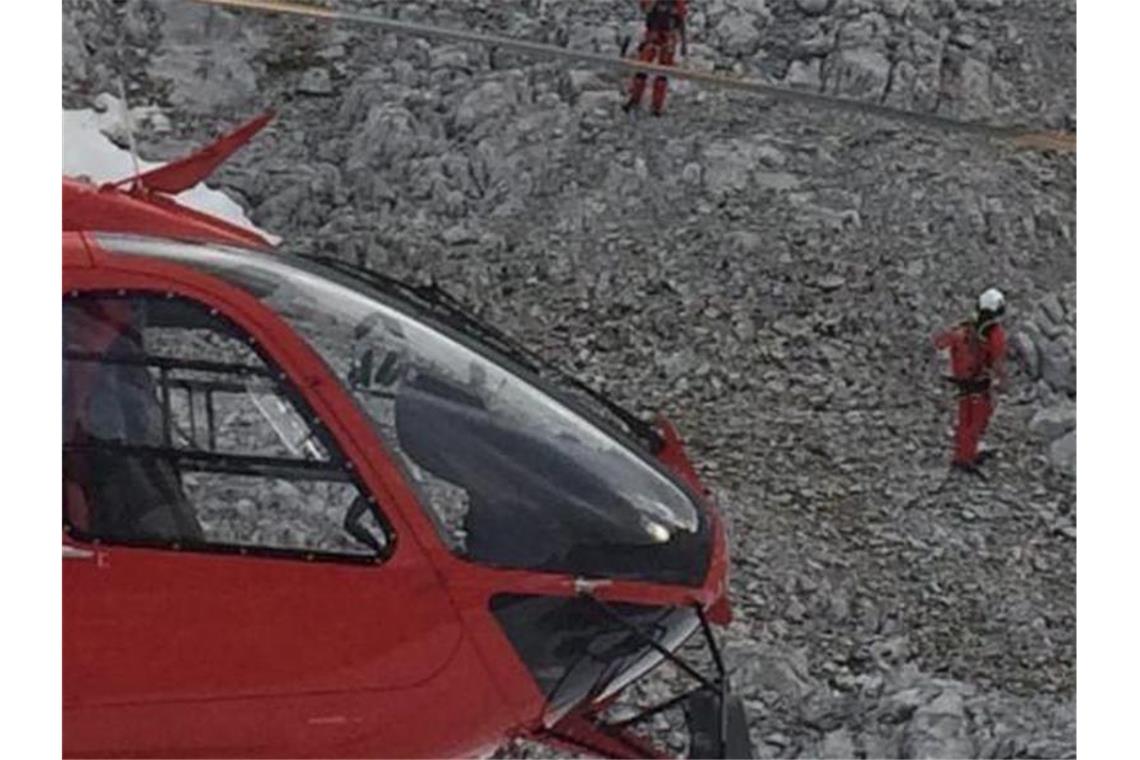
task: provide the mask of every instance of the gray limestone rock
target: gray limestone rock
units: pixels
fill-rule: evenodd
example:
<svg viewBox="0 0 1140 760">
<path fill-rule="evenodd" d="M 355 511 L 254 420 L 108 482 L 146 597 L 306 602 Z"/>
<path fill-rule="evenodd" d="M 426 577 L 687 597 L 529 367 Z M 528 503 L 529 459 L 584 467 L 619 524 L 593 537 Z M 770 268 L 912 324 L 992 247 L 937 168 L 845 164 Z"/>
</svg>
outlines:
<svg viewBox="0 0 1140 760">
<path fill-rule="evenodd" d="M 1074 477 L 1076 473 L 1076 431 L 1072 430 L 1053 442 L 1049 448 L 1049 459 L 1052 466 L 1059 471 Z"/>
<path fill-rule="evenodd" d="M 830 92 L 856 97 L 880 98 L 885 93 L 891 70 L 891 63 L 883 51 L 868 46 L 842 50 L 828 59 L 823 68 L 826 79 L 826 89 Z"/>
<path fill-rule="evenodd" d="M 1057 339 L 1043 343 L 1041 347 L 1041 375 L 1043 379 L 1054 391 L 1072 396 L 1076 395 L 1076 370 L 1075 339 L 1069 335 L 1060 335 Z"/>
<path fill-rule="evenodd" d="M 665 118 L 620 112 L 625 76 L 473 45 L 430 42 L 348 26 L 332 27 L 168 2 L 133 3 L 126 36 L 131 104 L 160 104 L 172 133 L 142 135 L 143 157 L 165 161 L 268 105 L 280 113 L 273 126 L 223 165 L 216 176 L 288 250 L 357 259 L 398 278 L 437 281 L 491 323 L 649 419 L 659 411 L 675 422 L 729 529 L 733 623 L 723 634 L 734 685 L 748 698 L 755 744 L 767 756 L 997 754 L 1062 758 L 1074 753 L 1075 606 L 1074 429 L 1065 410 L 1075 403 L 1075 159 L 1012 149 L 1000 142 L 671 80 Z M 689 66 L 945 115 L 977 115 L 995 123 L 1060 126 L 1075 107 L 1072 4 L 949 0 L 712 0 L 692 5 Z M 969 312 L 973 295 L 994 282 L 1010 292 L 1009 340 L 1028 372 L 1015 372 L 986 437 L 1000 449 L 983 482 L 947 470 L 955 400 L 931 362 L 929 335 Z M 641 24 L 632 4 L 536 2 L 403 3 L 344 0 L 338 6 L 534 40 L 549 40 L 612 55 L 618 30 Z M 90 0 L 64 0 L 65 104 L 89 106 L 100 82 L 112 82 L 119 31 Z M 667 664 L 635 686 L 661 698 L 685 687 Z M 663 736 L 675 734 L 683 720 L 661 715 Z M 937 702 L 946 691 L 959 696 L 963 707 Z"/>
<path fill-rule="evenodd" d="M 258 77 L 250 62 L 264 42 L 231 13 L 215 8 L 186 3 L 164 5 L 165 16 L 161 26 L 164 43 L 152 64 L 151 75 L 170 84 L 170 99 L 174 104 L 191 112 L 207 114 L 226 108 L 252 109 L 258 95 Z"/>
<path fill-rule="evenodd" d="M 62 21 L 63 76 L 77 81 L 85 81 L 88 77 L 88 71 L 89 55 L 83 44 L 83 40 L 72 18 L 64 14 Z"/>
<path fill-rule="evenodd" d="M 308 70 L 304 73 L 298 86 L 298 91 L 304 94 L 311 95 L 324 96 L 333 94 L 334 90 L 330 75 L 327 69 L 323 68 L 316 68 Z"/>
<path fill-rule="evenodd" d="M 962 696 L 956 690 L 947 689 L 930 702 L 919 706 L 903 732 L 902 748 L 904 757 L 923 758 L 967 758 L 976 756 L 976 748 L 968 732 L 969 724 Z"/>
<path fill-rule="evenodd" d="M 1039 436 L 1046 441 L 1053 441 L 1059 438 L 1076 427 L 1076 406 L 1070 401 L 1066 400 L 1057 406 L 1040 410 L 1034 416 L 1029 424 L 1029 430 Z"/>
<path fill-rule="evenodd" d="M 796 0 L 796 7 L 806 14 L 813 15 L 819 15 L 824 13 L 829 10 L 832 4 L 832 0 Z"/>
<path fill-rule="evenodd" d="M 461 99 L 456 110 L 456 125 L 462 129 L 472 129 L 478 124 L 484 123 L 509 111 L 518 101 L 518 95 L 509 83 L 498 80 L 491 80 L 485 82 L 470 92 Z"/>
<path fill-rule="evenodd" d="M 737 57 L 749 57 L 756 53 L 761 41 L 761 34 L 753 15 L 741 12 L 732 12 L 723 16 L 718 23 L 715 30 L 720 43 L 719 48 L 726 55 Z"/>
<path fill-rule="evenodd" d="M 845 728 L 839 728 L 826 734 L 821 742 L 818 757 L 823 758 L 835 758 L 846 760 L 856 757 L 855 745 L 850 731 Z"/>
<path fill-rule="evenodd" d="M 726 651 L 726 665 L 733 673 L 734 686 L 744 695 L 762 695 L 766 692 L 795 701 L 805 698 L 815 687 L 809 674 L 806 661 L 802 655 L 777 648 L 766 648 L 761 651 L 736 649 Z"/>
<path fill-rule="evenodd" d="M 1038 345 L 1027 331 L 1018 331 L 1013 334 L 1010 343 L 1012 349 L 1020 360 L 1030 380 L 1036 380 L 1041 375 L 1041 357 Z"/>
<path fill-rule="evenodd" d="M 994 107 L 992 95 L 992 74 L 989 66 L 983 61 L 970 57 L 963 61 L 960 74 L 960 83 L 961 113 L 964 118 L 973 119 L 982 119 L 991 117 Z"/>
<path fill-rule="evenodd" d="M 785 84 L 801 86 L 810 89 L 819 89 L 821 82 L 821 61 L 816 58 L 805 60 L 797 60 L 792 62 L 785 76 Z"/>
</svg>

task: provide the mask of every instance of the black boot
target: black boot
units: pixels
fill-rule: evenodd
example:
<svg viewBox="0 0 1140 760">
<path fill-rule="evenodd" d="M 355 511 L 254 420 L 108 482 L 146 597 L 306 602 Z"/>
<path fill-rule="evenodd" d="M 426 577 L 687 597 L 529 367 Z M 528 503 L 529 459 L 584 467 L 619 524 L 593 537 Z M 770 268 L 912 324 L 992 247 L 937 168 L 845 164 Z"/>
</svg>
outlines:
<svg viewBox="0 0 1140 760">
<path fill-rule="evenodd" d="M 975 461 L 977 464 L 981 464 L 996 456 L 998 452 L 996 449 L 988 449 L 978 453 Z"/>
<path fill-rule="evenodd" d="M 974 476 L 984 481 L 988 480 L 988 479 L 978 466 L 976 459 L 974 462 L 962 462 L 956 461 L 952 462 L 952 468 Z"/>
</svg>

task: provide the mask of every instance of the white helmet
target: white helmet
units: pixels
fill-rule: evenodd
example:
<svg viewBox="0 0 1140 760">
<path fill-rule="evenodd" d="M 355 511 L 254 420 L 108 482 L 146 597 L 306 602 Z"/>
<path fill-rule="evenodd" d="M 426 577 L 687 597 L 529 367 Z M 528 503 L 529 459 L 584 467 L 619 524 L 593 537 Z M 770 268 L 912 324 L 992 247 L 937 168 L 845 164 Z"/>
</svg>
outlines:
<svg viewBox="0 0 1140 760">
<path fill-rule="evenodd" d="M 1004 312 L 1005 306 L 1005 298 L 1002 292 L 996 288 L 990 288 L 981 294 L 978 299 L 977 306 L 980 311 L 989 312 L 995 314 L 1000 314 Z"/>
</svg>

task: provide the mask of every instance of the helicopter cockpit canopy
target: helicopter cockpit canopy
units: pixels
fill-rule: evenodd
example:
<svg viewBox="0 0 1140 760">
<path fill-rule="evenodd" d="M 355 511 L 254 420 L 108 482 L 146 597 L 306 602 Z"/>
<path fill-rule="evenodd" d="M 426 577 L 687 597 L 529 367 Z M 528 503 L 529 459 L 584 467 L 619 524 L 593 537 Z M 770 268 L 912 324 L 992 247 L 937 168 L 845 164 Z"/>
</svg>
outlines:
<svg viewBox="0 0 1140 760">
<path fill-rule="evenodd" d="M 371 421 L 384 446 L 394 452 L 450 549 L 468 560 L 493 566 L 695 585 L 702 583 L 712 550 L 709 517 L 683 484 L 641 447 L 592 412 L 457 323 L 441 319 L 374 279 L 353 276 L 344 268 L 293 255 L 102 234 L 98 243 L 111 252 L 172 260 L 209 273 L 254 295 L 281 316 L 326 362 Z"/>
</svg>

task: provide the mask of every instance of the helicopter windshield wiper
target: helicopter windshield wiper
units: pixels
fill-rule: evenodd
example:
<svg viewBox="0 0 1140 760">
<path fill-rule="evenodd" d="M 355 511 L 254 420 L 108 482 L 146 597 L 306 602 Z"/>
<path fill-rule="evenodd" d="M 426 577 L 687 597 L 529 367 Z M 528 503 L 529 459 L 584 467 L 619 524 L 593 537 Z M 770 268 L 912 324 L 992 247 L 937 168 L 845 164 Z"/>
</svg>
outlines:
<svg viewBox="0 0 1140 760">
<path fill-rule="evenodd" d="M 537 375 L 551 377 L 588 396 L 615 416 L 632 432 L 647 442 L 655 453 L 662 443 L 660 436 L 652 425 L 620 405 L 609 397 L 544 359 L 512 337 L 475 317 L 459 300 L 433 282 L 427 285 L 414 285 L 355 264 L 323 256 L 306 256 L 306 258 L 350 276 L 358 278 L 386 293 L 399 295 L 413 301 L 442 320 L 449 326 L 485 343 Z"/>
</svg>

